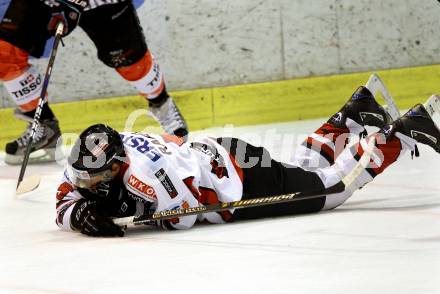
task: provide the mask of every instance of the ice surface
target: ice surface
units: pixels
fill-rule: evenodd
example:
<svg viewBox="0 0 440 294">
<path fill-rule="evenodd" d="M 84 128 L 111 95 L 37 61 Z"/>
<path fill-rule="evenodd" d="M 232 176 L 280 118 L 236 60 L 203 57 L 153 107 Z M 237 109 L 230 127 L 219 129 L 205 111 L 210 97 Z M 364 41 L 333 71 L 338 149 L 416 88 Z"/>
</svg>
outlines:
<svg viewBox="0 0 440 294">
<path fill-rule="evenodd" d="M 136 228 L 120 239 L 101 239 L 85 237 L 79 234 L 60 231 L 55 224 L 55 193 L 63 166 L 51 164 L 29 166 L 27 175 L 38 174 L 42 176 L 41 187 L 18 201 L 13 194 L 20 167 L 9 167 L 0 163 L 0 293 L 215 293 L 265 294 L 278 293 L 440 293 L 440 156 L 430 149 L 419 145 L 422 157 L 412 160 L 408 155 L 351 198 L 347 203 L 334 211 L 305 216 L 287 217 L 222 225 L 200 225 L 188 231 L 168 232 Z M 213 129 L 205 131 L 214 135 L 234 135 L 267 146 L 278 159 L 289 160 L 293 148 L 305 134 L 318 127 L 320 121 L 311 121 L 239 128 Z"/>
</svg>

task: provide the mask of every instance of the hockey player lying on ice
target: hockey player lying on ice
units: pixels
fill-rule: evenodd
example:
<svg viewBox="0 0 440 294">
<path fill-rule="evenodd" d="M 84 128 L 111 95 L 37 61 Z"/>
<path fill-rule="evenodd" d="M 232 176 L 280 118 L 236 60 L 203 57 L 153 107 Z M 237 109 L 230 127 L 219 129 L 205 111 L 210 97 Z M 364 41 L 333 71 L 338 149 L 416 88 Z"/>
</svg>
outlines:
<svg viewBox="0 0 440 294">
<path fill-rule="evenodd" d="M 391 122 L 388 114 L 376 101 L 367 88 L 361 86 L 342 108 L 316 131 L 308 137 L 296 152 L 295 161 L 298 166 L 288 166 L 272 159 L 265 148 L 253 146 L 235 138 L 216 138 L 205 137 L 194 142 L 184 143 L 177 137 L 135 133 L 119 133 L 109 127 L 102 125 L 91 126 L 82 133 L 76 143 L 68 160 L 69 164 L 57 193 L 57 224 L 61 229 L 76 231 L 92 236 L 123 236 L 125 230 L 114 224 L 111 218 L 143 214 L 179 208 L 185 208 L 221 202 L 228 202 L 274 195 L 281 195 L 298 191 L 315 191 L 332 186 L 351 170 L 363 153 L 366 145 L 365 139 L 336 153 L 338 145 L 345 146 L 348 135 L 360 136 L 365 133 L 365 125 L 380 127 L 380 132 L 370 135 L 378 137 L 375 150 L 377 167 L 364 169 L 355 183 L 356 190 L 371 181 L 407 151 L 417 152 L 416 142 L 427 144 L 440 154 L 440 131 L 422 104 L 417 105 L 396 121 Z M 240 220 L 318 212 L 335 208 L 344 203 L 351 195 L 350 190 L 329 196 L 279 204 L 186 216 L 175 219 L 158 221 L 150 224 L 167 229 L 187 229 L 192 227 L 196 221 L 207 221 L 211 223 L 222 223 Z M 316 166 L 302 166 L 304 162 L 316 162 Z"/>
</svg>

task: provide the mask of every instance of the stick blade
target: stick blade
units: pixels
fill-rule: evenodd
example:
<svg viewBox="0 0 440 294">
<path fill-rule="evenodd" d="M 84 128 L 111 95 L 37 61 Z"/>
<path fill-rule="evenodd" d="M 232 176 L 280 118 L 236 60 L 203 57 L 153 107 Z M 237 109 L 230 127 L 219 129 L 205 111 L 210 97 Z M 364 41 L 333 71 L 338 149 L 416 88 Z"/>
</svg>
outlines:
<svg viewBox="0 0 440 294">
<path fill-rule="evenodd" d="M 36 175 L 32 175 L 34 176 L 26 177 L 25 177 L 19 185 L 16 190 L 16 196 L 22 195 L 22 194 L 30 192 L 38 188 L 39 185 L 41 180 L 40 176 Z"/>
</svg>

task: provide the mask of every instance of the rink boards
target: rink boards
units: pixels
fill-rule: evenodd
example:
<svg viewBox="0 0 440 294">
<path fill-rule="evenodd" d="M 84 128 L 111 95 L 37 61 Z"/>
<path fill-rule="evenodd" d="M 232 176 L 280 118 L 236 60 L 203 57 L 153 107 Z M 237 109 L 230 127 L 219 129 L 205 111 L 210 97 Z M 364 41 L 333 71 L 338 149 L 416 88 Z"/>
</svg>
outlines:
<svg viewBox="0 0 440 294">
<path fill-rule="evenodd" d="M 173 92 L 172 95 L 188 123 L 191 130 L 197 130 L 229 124 L 240 125 L 250 125 L 310 119 L 329 116 L 338 110 L 359 85 L 364 85 L 372 72 L 352 74 L 318 77 L 216 88 L 201 89 Z M 144 98 L 137 96 L 91 100 L 83 100 L 75 102 L 52 104 L 55 113 L 59 119 L 61 128 L 64 133 L 77 133 L 94 123 L 106 123 L 119 130 L 125 129 L 142 130 L 147 126 L 157 132 L 161 131 L 155 121 L 145 115 L 147 104 Z M 436 93 L 440 94 L 440 65 L 429 66 L 382 71 L 377 71 L 392 94 L 399 108 L 406 109 Z M 0 150 L 4 150 L 5 143 L 18 137 L 23 131 L 25 124 L 13 118 L 12 109 L 0 109 L 0 125 L 4 127 L 0 136 Z"/>
<path fill-rule="evenodd" d="M 142 228 L 131 231 L 123 239 L 96 239 L 60 231 L 55 224 L 55 193 L 63 168 L 55 164 L 29 167 L 28 174 L 39 173 L 42 177 L 42 184 L 35 193 L 15 201 L 13 192 L 18 169 L 0 165 L 0 293 L 133 293 L 137 292 L 194 293 L 383 293 L 440 293 L 440 184 L 440 155 L 420 145 L 421 157 L 413 160 L 407 155 L 369 185 L 357 193 L 344 205 L 334 211 L 312 215 L 280 218 L 221 225 L 200 225 L 188 231 L 166 232 Z M 295 146 L 321 123 L 322 119 L 313 121 L 234 128 L 216 128 L 203 131 L 216 136 L 228 135 L 240 137 L 258 145 L 263 144 L 279 159 L 288 161 Z"/>
</svg>

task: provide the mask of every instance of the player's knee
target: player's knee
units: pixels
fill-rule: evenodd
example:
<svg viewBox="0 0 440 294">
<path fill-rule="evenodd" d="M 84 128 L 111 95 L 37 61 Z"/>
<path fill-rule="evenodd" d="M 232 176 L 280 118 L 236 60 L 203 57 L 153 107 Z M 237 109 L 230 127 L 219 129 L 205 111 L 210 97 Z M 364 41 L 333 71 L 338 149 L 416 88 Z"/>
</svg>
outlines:
<svg viewBox="0 0 440 294">
<path fill-rule="evenodd" d="M 132 64 L 127 66 L 117 67 L 116 70 L 125 80 L 130 81 L 135 81 L 139 80 L 147 75 L 151 70 L 153 66 L 153 58 L 150 52 L 148 50 L 143 57 L 139 60 L 136 62 Z"/>
<path fill-rule="evenodd" d="M 98 51 L 98 58 L 106 65 L 110 67 L 115 69 L 119 68 L 128 67 L 133 65 L 137 63 L 144 57 L 147 52 L 148 54 L 148 49 L 141 46 L 137 48 L 136 47 L 129 49 L 123 49 L 115 50 L 108 52 Z"/>
<path fill-rule="evenodd" d="M 0 80 L 5 81 L 14 79 L 19 76 L 29 67 L 28 60 L 29 55 L 26 51 L 19 48 L 3 40 L 0 40 Z"/>
</svg>

